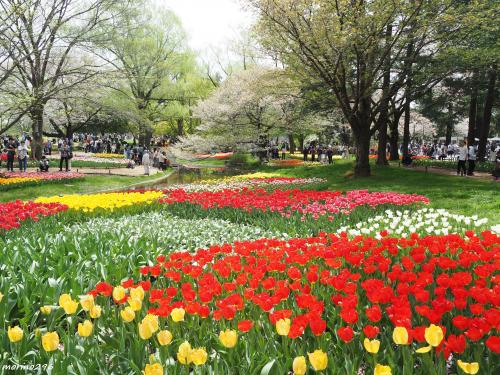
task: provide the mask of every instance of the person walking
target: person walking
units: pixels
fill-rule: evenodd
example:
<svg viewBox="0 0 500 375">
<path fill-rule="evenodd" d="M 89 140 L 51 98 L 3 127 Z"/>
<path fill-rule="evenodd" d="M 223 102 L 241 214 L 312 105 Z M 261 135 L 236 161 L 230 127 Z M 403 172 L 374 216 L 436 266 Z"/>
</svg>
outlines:
<svg viewBox="0 0 500 375">
<path fill-rule="evenodd" d="M 15 155 L 16 153 L 16 146 L 13 139 L 11 138 L 10 138 L 6 148 L 7 154 L 7 171 L 9 171 L 14 172 L 13 168 Z"/>
<path fill-rule="evenodd" d="M 60 171 L 62 171 L 63 162 L 65 162 L 66 173 L 69 169 L 69 161 L 70 149 L 66 141 L 64 141 L 59 151 L 60 151 L 60 161 L 59 168 L 60 166 Z"/>
<path fill-rule="evenodd" d="M 20 172 L 26 172 L 27 166 L 28 152 L 28 148 L 26 145 L 24 140 L 23 139 L 17 149 L 17 155 L 19 164 L 19 168 Z"/>
<path fill-rule="evenodd" d="M 310 151 L 312 159 L 312 162 L 315 162 L 316 150 L 315 146 L 313 145 L 310 146 Z"/>
<path fill-rule="evenodd" d="M 464 176 L 466 173 L 466 163 L 468 151 L 465 142 L 462 141 L 458 150 L 458 160 L 457 171 L 457 175 Z"/>
<path fill-rule="evenodd" d="M 333 149 L 331 145 L 330 144 L 327 150 L 328 164 L 333 164 L 333 153 L 334 153 Z"/>
<path fill-rule="evenodd" d="M 476 146 L 474 141 L 468 148 L 468 166 L 467 175 L 470 176 L 474 176 L 475 165 L 476 159 Z"/>
<path fill-rule="evenodd" d="M 149 151 L 146 149 L 144 149 L 142 159 L 142 163 L 144 167 L 144 173 L 145 175 L 149 175 L 150 173 L 149 166 L 150 168 L 150 158 Z"/>
<path fill-rule="evenodd" d="M 283 143 L 282 148 L 282 152 L 281 159 L 284 160 L 286 159 L 287 144 L 285 143 Z"/>
<path fill-rule="evenodd" d="M 303 148 L 302 153 L 303 151 L 303 161 L 306 162 L 308 161 L 308 154 L 309 148 L 304 145 Z"/>
</svg>

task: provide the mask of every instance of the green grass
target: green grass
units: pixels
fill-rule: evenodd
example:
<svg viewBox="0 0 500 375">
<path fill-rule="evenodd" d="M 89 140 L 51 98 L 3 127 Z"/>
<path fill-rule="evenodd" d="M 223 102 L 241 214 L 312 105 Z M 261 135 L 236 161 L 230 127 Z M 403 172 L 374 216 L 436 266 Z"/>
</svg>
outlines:
<svg viewBox="0 0 500 375">
<path fill-rule="evenodd" d="M 87 176 L 83 179 L 75 181 L 69 181 L 57 184 L 42 184 L 35 186 L 30 186 L 15 188 L 11 190 L 0 192 L 0 201 L 4 202 L 16 200 L 30 200 L 42 196 L 49 196 L 65 194 L 76 194 L 91 193 L 104 190 L 113 189 L 122 189 L 134 184 L 149 183 L 147 182 L 161 178 L 163 174 L 148 176 L 130 177 L 107 175 Z"/>
<path fill-rule="evenodd" d="M 224 167 L 225 165 L 226 160 L 215 159 L 209 158 L 211 159 L 190 160 L 180 159 L 176 160 L 181 164 L 188 166 L 199 166 L 220 167 Z"/>
<path fill-rule="evenodd" d="M 452 176 L 441 175 L 406 169 L 395 165 L 387 167 L 378 167 L 372 164 L 372 177 L 356 179 L 349 175 L 352 168 L 352 162 L 346 161 L 337 161 L 331 166 L 311 166 L 282 168 L 265 166 L 258 171 L 273 172 L 285 177 L 322 177 L 329 181 L 318 188 L 324 190 L 338 190 L 343 191 L 359 189 L 366 189 L 372 191 L 391 191 L 405 193 L 413 193 L 425 195 L 431 200 L 431 206 L 435 208 L 443 208 L 459 214 L 487 217 L 491 222 L 498 222 L 498 214 L 500 210 L 500 184 L 494 181 Z"/>
</svg>

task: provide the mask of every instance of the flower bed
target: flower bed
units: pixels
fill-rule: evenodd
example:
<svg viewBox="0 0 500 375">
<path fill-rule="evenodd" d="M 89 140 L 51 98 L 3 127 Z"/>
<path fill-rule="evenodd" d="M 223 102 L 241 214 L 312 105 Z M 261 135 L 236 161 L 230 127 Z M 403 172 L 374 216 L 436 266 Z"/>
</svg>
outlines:
<svg viewBox="0 0 500 375">
<path fill-rule="evenodd" d="M 16 201 L 14 202 L 0 203 L 0 233 L 16 228 L 19 228 L 22 222 L 30 219 L 37 222 L 41 216 L 42 217 L 53 215 L 59 212 L 67 210 L 68 207 L 59 203 L 39 203 Z"/>
<path fill-rule="evenodd" d="M 124 154 L 103 153 L 102 153 L 96 153 L 92 155 L 96 158 L 101 158 L 110 159 L 108 158 L 115 159 L 122 159 L 124 158 Z"/>
<path fill-rule="evenodd" d="M 168 190 L 176 190 L 180 189 L 191 192 L 194 191 L 217 191 L 231 189 L 253 188 L 257 187 L 269 189 L 285 186 L 308 186 L 326 182 L 326 179 L 316 178 L 299 178 L 273 177 L 273 174 L 269 173 L 256 173 L 252 174 L 235 176 L 222 179 L 205 180 L 199 183 L 185 184 L 177 184 L 169 186 Z"/>
<path fill-rule="evenodd" d="M 161 191 L 144 191 L 140 192 L 131 192 L 107 193 L 83 195 L 75 194 L 71 195 L 48 197 L 42 197 L 35 200 L 35 202 L 42 203 L 60 203 L 66 205 L 69 209 L 86 212 L 91 212 L 98 209 L 108 210 L 112 211 L 119 208 L 142 204 L 151 204 L 164 195 Z"/>
<path fill-rule="evenodd" d="M 270 192 L 263 189 L 245 189 L 226 190 L 211 192 L 187 192 L 181 189 L 166 192 L 166 197 L 160 200 L 161 203 L 170 204 L 187 202 L 191 204 L 199 205 L 205 209 L 222 208 L 228 207 L 240 209 L 247 212 L 255 211 L 270 212 L 277 212 L 284 216 L 289 216 L 294 212 L 300 213 L 304 221 L 308 215 L 314 219 L 327 215 L 332 218 L 338 214 L 349 214 L 355 207 L 364 206 L 374 207 L 385 204 L 400 205 L 407 205 L 415 203 L 428 203 L 428 199 L 423 196 L 393 193 L 371 193 L 367 191 L 349 191 L 344 195 L 339 192 L 325 192 L 302 190 L 277 190 Z"/>
<path fill-rule="evenodd" d="M 54 172 L 56 173 L 48 172 L 29 172 L 25 173 L 17 172 L 10 172 L 1 174 L 0 175 L 0 189 L 6 189 L 21 186 L 31 185 L 40 183 L 51 182 L 57 182 L 73 180 L 80 179 L 84 177 L 84 175 L 79 173 L 69 172 Z"/>
<path fill-rule="evenodd" d="M 485 229 L 488 219 L 485 218 L 481 219 L 476 216 L 469 217 L 462 215 L 453 214 L 443 209 L 424 208 L 416 211 L 399 211 L 387 210 L 383 214 L 368 218 L 366 221 L 357 223 L 349 227 L 344 226 L 338 229 L 337 233 L 345 232 L 351 236 L 365 235 L 380 238 L 383 236 L 409 237 L 412 233 L 418 233 L 424 235 L 446 235 L 452 233 L 458 233 L 463 234 L 468 230 L 477 230 L 479 227 Z M 490 229 L 500 235 L 500 228 L 492 227 Z"/>
<path fill-rule="evenodd" d="M 154 265 L 141 267 L 142 279 L 126 279 L 119 286 L 101 282 L 86 296 L 61 294 L 57 311 L 43 310 L 50 315 L 56 314 L 60 323 L 41 329 L 42 338 L 27 338 L 28 346 L 40 352 L 55 352 L 58 357 L 59 334 L 65 338 L 65 345 L 75 346 L 79 341 L 89 349 L 99 344 L 98 355 L 112 359 L 106 365 L 115 367 L 122 347 L 133 350 L 134 365 L 148 369 L 166 366 L 168 371 L 179 372 L 190 366 L 206 366 L 216 373 L 229 373 L 234 367 L 245 373 L 253 373 L 264 365 L 283 375 L 291 370 L 325 371 L 329 374 L 356 374 L 361 367 L 368 373 L 389 373 L 398 369 L 404 374 L 445 374 L 448 365 L 455 374 L 460 369 L 481 369 L 482 373 L 493 373 L 496 355 L 500 352 L 498 297 L 498 278 L 495 273 L 500 243 L 500 237 L 484 231 L 479 237 L 470 232 L 466 238 L 457 235 L 420 237 L 414 234 L 408 239 L 384 239 L 362 238 L 351 240 L 344 236 L 322 234 L 318 237 L 285 241 L 265 239 L 211 247 L 193 254 L 179 252 L 157 257 Z M 65 315 L 75 334 L 66 334 Z"/>
</svg>

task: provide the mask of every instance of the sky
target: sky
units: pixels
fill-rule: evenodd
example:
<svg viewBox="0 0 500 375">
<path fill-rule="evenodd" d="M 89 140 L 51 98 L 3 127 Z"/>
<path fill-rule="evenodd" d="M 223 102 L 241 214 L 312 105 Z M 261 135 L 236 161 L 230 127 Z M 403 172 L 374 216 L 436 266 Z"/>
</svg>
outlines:
<svg viewBox="0 0 500 375">
<path fill-rule="evenodd" d="M 253 16 L 247 11 L 243 10 L 239 0 L 155 0 L 157 4 L 173 10 L 181 20 L 184 28 L 188 34 L 190 47 L 199 52 L 204 52 L 213 47 L 224 49 L 232 39 L 236 39 L 240 32 L 252 24 Z"/>
</svg>

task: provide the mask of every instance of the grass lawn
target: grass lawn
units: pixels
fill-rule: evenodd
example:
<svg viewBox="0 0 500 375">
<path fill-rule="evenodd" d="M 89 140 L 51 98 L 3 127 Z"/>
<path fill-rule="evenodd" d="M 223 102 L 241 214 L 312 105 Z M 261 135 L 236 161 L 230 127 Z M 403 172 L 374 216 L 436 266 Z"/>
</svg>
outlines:
<svg viewBox="0 0 500 375">
<path fill-rule="evenodd" d="M 35 186 L 20 187 L 5 191 L 0 191 L 0 201 L 4 202 L 18 200 L 30 200 L 42 196 L 49 196 L 65 194 L 86 193 L 91 193 L 104 190 L 125 188 L 131 185 L 144 183 L 161 178 L 162 174 L 148 176 L 130 177 L 107 175 L 87 176 L 83 179 L 75 181 L 68 181 L 65 183 L 58 183 L 42 184 Z M 169 173 L 170 171 L 165 172 Z"/>
<path fill-rule="evenodd" d="M 459 214 L 487 217 L 492 224 L 500 222 L 499 218 L 500 206 L 500 183 L 488 180 L 483 180 L 435 174 L 406 169 L 395 165 L 388 167 L 378 167 L 372 164 L 372 174 L 371 178 L 357 179 L 351 177 L 349 172 L 353 169 L 352 162 L 341 160 L 330 166 L 292 167 L 288 168 L 270 167 L 261 167 L 260 171 L 277 173 L 282 176 L 289 177 L 321 177 L 327 179 L 327 183 L 320 185 L 320 189 L 337 190 L 344 191 L 358 189 L 366 189 L 372 191 L 392 191 L 406 193 L 415 193 L 427 196 L 431 201 L 431 206 L 435 208 L 443 208 Z"/>
</svg>

